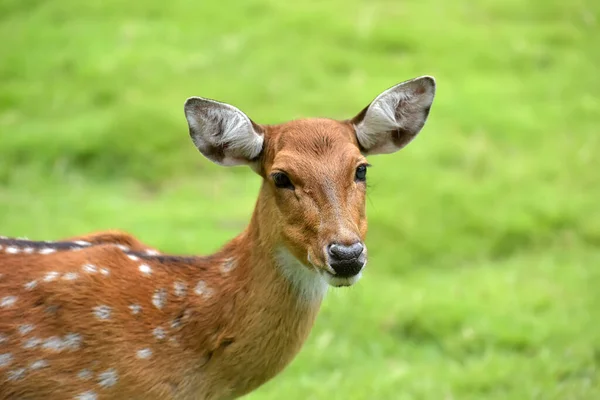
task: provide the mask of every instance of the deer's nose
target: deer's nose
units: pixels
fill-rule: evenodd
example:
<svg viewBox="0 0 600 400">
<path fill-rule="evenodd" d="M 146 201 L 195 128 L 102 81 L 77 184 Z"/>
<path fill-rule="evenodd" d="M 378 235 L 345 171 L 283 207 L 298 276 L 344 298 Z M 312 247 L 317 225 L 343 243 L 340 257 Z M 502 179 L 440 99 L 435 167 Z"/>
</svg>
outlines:
<svg viewBox="0 0 600 400">
<path fill-rule="evenodd" d="M 346 245 L 337 243 L 330 244 L 327 249 L 329 257 L 329 264 L 338 276 L 343 277 L 350 277 L 358 274 L 362 269 L 365 263 L 364 248 L 364 244 L 360 242 L 357 242 L 350 245 Z"/>
</svg>

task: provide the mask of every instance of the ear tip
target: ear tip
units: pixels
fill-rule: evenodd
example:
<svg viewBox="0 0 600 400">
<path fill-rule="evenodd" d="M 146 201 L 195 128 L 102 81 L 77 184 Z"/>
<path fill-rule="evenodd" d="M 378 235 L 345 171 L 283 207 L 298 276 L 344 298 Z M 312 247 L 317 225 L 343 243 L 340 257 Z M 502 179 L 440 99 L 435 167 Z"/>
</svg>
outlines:
<svg viewBox="0 0 600 400">
<path fill-rule="evenodd" d="M 187 110 L 191 107 L 200 104 L 204 102 L 204 98 L 194 96 L 192 97 L 187 98 L 184 104 L 184 109 Z"/>
<path fill-rule="evenodd" d="M 434 91 L 435 91 L 436 85 L 436 80 L 434 76 L 429 75 L 425 75 L 415 79 L 415 81 L 416 81 L 429 87 Z"/>
</svg>

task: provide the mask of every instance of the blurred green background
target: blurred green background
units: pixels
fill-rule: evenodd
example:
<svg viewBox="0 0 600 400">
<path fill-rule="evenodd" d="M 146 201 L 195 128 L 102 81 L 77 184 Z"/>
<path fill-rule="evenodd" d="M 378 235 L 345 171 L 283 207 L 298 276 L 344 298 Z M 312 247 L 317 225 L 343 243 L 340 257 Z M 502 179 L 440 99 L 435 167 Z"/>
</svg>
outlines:
<svg viewBox="0 0 600 400">
<path fill-rule="evenodd" d="M 593 0 L 457 0 L 190 1 L 0 0 L 0 234 L 48 240 L 108 228 L 124 229 L 163 251 L 208 254 L 241 230 L 248 221 L 260 181 L 248 168 L 217 168 L 201 157 L 189 139 L 183 111 L 183 100 L 193 95 L 215 98 L 238 106 L 259 123 L 275 123 L 303 116 L 354 117 L 376 94 L 401 81 L 429 73 L 438 79 L 438 92 L 428 123 L 419 138 L 397 155 L 372 157 L 368 206 L 370 263 L 364 279 L 353 288 L 331 291 L 305 349 L 285 372 L 247 398 L 252 399 L 600 399 L 600 136 L 600 2 Z"/>
</svg>

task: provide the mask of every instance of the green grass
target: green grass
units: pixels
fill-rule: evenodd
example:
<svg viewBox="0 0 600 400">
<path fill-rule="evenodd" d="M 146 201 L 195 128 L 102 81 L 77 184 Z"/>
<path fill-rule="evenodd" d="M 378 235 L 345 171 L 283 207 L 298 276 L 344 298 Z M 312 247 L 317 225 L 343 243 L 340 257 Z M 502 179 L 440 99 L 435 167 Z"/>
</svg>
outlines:
<svg viewBox="0 0 600 400">
<path fill-rule="evenodd" d="M 184 0 L 135 2 L 0 0 L 0 234 L 46 239 L 110 228 L 124 229 L 167 252 L 209 253 L 239 231 L 249 218 L 260 180 L 247 169 L 220 169 L 202 158 L 190 142 L 183 113 L 184 99 L 195 94 L 236 104 L 259 123 L 274 123 L 302 116 L 351 117 L 381 91 L 402 80 L 429 73 L 438 79 L 438 93 L 428 124 L 419 138 L 397 155 L 372 157 L 368 206 L 370 263 L 364 278 L 355 288 L 330 292 L 308 343 L 287 371 L 247 398 L 260 399 L 600 399 L 600 92 L 600 3 L 594 1 L 518 0 L 320 1 L 290 2 L 266 0 L 204 2 Z"/>
</svg>

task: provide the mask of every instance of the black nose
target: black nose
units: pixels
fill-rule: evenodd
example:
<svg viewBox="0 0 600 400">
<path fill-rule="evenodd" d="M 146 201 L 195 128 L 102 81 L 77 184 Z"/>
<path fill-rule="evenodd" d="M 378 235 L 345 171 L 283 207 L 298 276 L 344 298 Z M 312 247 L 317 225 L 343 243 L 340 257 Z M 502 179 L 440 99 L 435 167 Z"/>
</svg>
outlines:
<svg viewBox="0 0 600 400">
<path fill-rule="evenodd" d="M 358 274 L 361 270 L 365 263 L 365 257 L 363 253 L 364 249 L 364 244 L 357 242 L 349 246 L 335 243 L 328 246 L 329 262 L 330 266 L 332 267 L 336 274 L 342 277 L 350 277 Z"/>
</svg>

